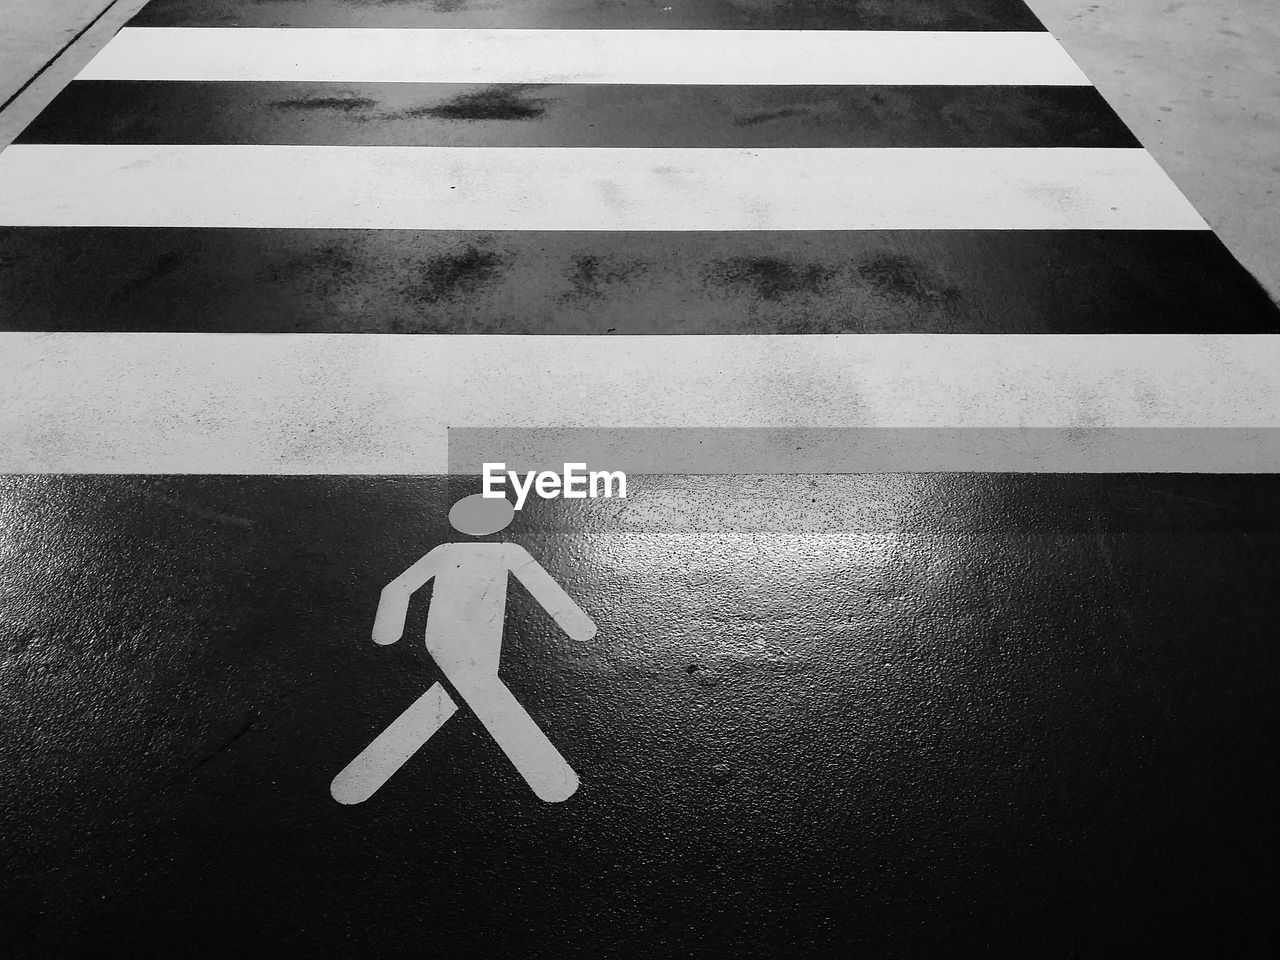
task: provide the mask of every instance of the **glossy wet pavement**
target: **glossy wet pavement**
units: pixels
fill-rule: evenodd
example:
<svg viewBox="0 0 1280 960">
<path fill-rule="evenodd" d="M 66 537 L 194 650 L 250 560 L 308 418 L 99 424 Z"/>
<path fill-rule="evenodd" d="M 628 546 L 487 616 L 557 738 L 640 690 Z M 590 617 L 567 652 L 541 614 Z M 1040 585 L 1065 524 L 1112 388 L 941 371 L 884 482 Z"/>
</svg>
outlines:
<svg viewBox="0 0 1280 960">
<path fill-rule="evenodd" d="M 1280 456 L 1279 313 L 1018 0 L 875 2 L 154 2 L 0 157 L 0 598 L 0 910 L 11 955 L 605 957 L 1272 955 L 1279 930 L 1263 892 L 1276 881 L 1280 484 Z M 499 538 L 523 544 L 597 624 L 591 641 L 572 642 L 521 586 L 509 589 L 501 677 L 582 780 L 566 802 L 540 802 L 466 706 L 367 802 L 342 806 L 329 795 L 332 778 L 435 681 L 460 697 L 421 644 L 432 588 L 415 596 L 403 641 L 380 647 L 370 637 L 381 589 L 452 533 L 448 507 L 478 487 L 471 458 L 554 460 L 582 450 L 631 470 L 627 499 L 532 502 Z M 711 38 L 716 57 L 678 57 Z"/>
<path fill-rule="evenodd" d="M 328 797 L 331 777 L 439 675 L 420 644 L 424 608 L 414 609 L 401 644 L 377 648 L 367 638 L 381 587 L 448 534 L 442 516 L 468 483 L 436 479 L 22 478 L 5 482 L 6 741 L 4 749 L 10 924 L 35 955 L 144 951 L 332 955 L 383 949 L 406 956 L 431 943 L 459 956 L 820 955 L 846 948 L 878 955 L 1068 955 L 1138 950 L 1255 955 L 1271 933 L 1264 878 L 1275 875 L 1275 625 L 1280 608 L 1275 478 L 903 476 L 642 479 L 627 500 L 531 505 L 511 530 L 598 622 L 595 640 L 572 645 L 522 590 L 512 589 L 503 674 L 583 779 L 579 793 L 562 805 L 540 803 L 465 711 L 365 805 L 343 808 Z"/>
</svg>

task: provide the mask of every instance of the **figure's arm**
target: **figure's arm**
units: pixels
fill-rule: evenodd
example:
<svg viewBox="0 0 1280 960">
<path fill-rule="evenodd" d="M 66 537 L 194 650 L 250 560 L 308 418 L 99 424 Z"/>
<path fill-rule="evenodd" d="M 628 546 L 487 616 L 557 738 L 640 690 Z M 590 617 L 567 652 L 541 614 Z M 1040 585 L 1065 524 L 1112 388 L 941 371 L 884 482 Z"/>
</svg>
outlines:
<svg viewBox="0 0 1280 960">
<path fill-rule="evenodd" d="M 371 638 L 377 643 L 384 645 L 396 642 L 403 634 L 409 601 L 413 593 L 422 587 L 439 571 L 440 547 L 436 547 L 382 590 Z"/>
<path fill-rule="evenodd" d="M 511 544 L 512 549 L 510 567 L 512 573 L 547 611 L 564 632 L 576 641 L 587 641 L 594 637 L 597 629 L 593 621 L 547 572 L 522 546 Z"/>
</svg>

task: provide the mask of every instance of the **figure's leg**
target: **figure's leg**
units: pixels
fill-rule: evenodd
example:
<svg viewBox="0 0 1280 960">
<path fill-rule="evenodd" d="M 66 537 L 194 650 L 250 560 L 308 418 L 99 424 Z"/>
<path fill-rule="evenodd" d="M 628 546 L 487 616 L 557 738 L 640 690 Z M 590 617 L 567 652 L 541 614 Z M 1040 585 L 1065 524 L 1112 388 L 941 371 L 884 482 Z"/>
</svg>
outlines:
<svg viewBox="0 0 1280 960">
<path fill-rule="evenodd" d="M 452 683 L 537 796 L 546 802 L 560 802 L 569 798 L 577 789 L 579 782 L 577 775 L 510 691 L 496 676 L 478 679 L 466 678 L 461 682 L 449 675 Z"/>
<path fill-rule="evenodd" d="M 331 785 L 331 794 L 339 803 L 354 804 L 368 799 L 458 710 L 457 706 L 444 688 L 435 682 L 428 691 L 421 696 L 335 777 Z"/>
</svg>

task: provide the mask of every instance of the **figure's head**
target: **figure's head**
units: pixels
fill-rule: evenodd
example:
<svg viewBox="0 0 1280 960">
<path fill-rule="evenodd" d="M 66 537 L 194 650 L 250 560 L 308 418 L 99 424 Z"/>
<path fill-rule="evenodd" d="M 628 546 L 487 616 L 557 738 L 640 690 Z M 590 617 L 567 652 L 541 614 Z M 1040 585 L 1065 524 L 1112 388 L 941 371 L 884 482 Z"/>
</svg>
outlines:
<svg viewBox="0 0 1280 960">
<path fill-rule="evenodd" d="M 449 513 L 449 522 L 454 529 L 462 533 L 474 536 L 483 536 L 499 532 L 507 527 L 514 519 L 514 507 L 506 498 L 485 497 L 479 494 L 466 497 L 454 504 Z"/>
</svg>

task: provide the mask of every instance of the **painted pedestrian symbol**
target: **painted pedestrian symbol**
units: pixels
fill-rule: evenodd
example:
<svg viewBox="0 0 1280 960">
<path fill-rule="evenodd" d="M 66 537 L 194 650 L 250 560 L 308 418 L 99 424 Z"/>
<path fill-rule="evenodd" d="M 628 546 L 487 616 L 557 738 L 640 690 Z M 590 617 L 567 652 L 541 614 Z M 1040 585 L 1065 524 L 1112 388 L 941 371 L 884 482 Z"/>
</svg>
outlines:
<svg viewBox="0 0 1280 960">
<path fill-rule="evenodd" d="M 442 672 L 538 797 L 551 803 L 568 799 L 580 784 L 575 772 L 498 676 L 508 577 L 512 573 L 574 641 L 587 641 L 595 635 L 596 625 L 522 546 L 505 542 L 464 542 L 440 544 L 383 589 L 373 628 L 374 642 L 392 644 L 402 636 L 411 595 L 431 580 L 435 580 L 425 633 L 426 646 Z M 436 682 L 336 776 L 330 787 L 333 798 L 350 805 L 370 798 L 459 708 L 446 689 Z M 507 528 L 515 511 L 507 499 L 474 496 L 456 502 L 449 514 L 450 525 L 462 533 L 481 537 Z"/>
</svg>

